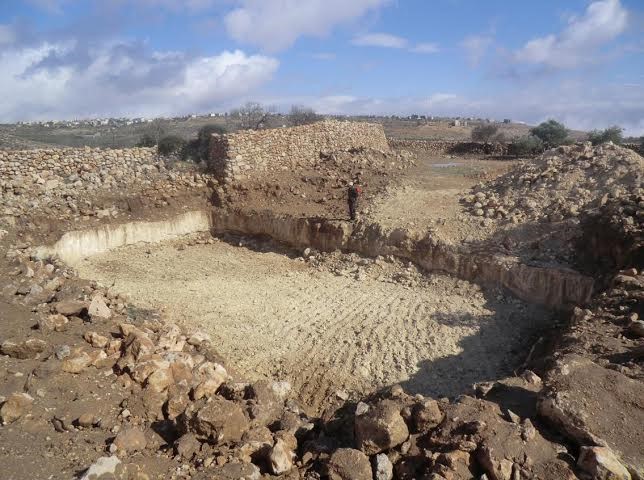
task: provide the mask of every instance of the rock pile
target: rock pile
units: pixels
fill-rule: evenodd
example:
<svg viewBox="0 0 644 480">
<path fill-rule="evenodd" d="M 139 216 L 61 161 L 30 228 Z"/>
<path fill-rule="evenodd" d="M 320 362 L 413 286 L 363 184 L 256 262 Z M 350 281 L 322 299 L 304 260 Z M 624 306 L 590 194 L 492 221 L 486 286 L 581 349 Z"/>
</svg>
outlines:
<svg viewBox="0 0 644 480">
<path fill-rule="evenodd" d="M 462 198 L 462 202 L 471 213 L 476 216 L 521 223 L 527 221 L 543 221 L 556 222 L 577 217 L 585 210 L 598 207 L 611 199 L 620 198 L 626 195 L 640 195 L 644 194 L 643 185 L 644 159 L 631 150 L 608 143 L 593 147 L 589 142 L 570 146 L 563 146 L 549 151 L 534 161 L 521 164 L 518 168 L 488 183 L 475 186 L 471 193 Z M 644 209 L 638 207 L 633 215 L 641 217 L 644 213 Z"/>
</svg>

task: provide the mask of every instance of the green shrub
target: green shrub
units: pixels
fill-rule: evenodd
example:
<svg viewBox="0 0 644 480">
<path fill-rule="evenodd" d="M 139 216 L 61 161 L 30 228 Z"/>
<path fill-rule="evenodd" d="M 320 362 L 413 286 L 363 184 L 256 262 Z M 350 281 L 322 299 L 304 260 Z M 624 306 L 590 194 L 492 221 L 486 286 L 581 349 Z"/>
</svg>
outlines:
<svg viewBox="0 0 644 480">
<path fill-rule="evenodd" d="M 156 141 L 154 137 L 152 135 L 148 134 L 144 134 L 139 140 L 136 146 L 139 147 L 152 147 L 156 146 Z"/>
<path fill-rule="evenodd" d="M 491 124 L 484 124 L 476 126 L 472 131 L 471 136 L 472 140 L 478 142 L 482 142 L 486 144 L 490 143 L 493 138 L 498 135 L 498 126 Z"/>
<path fill-rule="evenodd" d="M 589 141 L 591 141 L 593 145 L 597 145 L 611 141 L 615 144 L 619 144 L 623 143 L 623 129 L 618 126 L 613 126 L 603 130 L 594 130 L 589 133 L 588 137 Z"/>
<path fill-rule="evenodd" d="M 564 125 L 556 121 L 551 119 L 531 129 L 530 133 L 541 140 L 546 148 L 552 148 L 561 145 L 565 142 L 568 135 L 568 131 Z"/>
<path fill-rule="evenodd" d="M 182 152 L 187 142 L 182 138 L 178 136 L 174 135 L 169 135 L 160 139 L 157 148 L 159 154 L 166 156 L 183 153 Z"/>
<path fill-rule="evenodd" d="M 181 156 L 182 160 L 187 161 L 192 161 L 198 164 L 201 160 L 199 146 L 199 139 L 194 139 L 185 143 L 185 144 L 181 152 Z"/>
<path fill-rule="evenodd" d="M 516 139 L 513 141 L 509 148 L 509 153 L 516 156 L 531 155 L 540 153 L 544 150 L 544 145 L 541 139 L 533 135 L 527 135 Z"/>
</svg>

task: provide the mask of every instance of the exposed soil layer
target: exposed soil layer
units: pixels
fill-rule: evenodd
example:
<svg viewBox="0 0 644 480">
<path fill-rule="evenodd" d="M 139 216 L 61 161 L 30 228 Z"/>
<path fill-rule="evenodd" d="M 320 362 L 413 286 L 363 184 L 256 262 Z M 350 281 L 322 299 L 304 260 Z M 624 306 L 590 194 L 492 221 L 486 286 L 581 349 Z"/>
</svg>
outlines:
<svg viewBox="0 0 644 480">
<path fill-rule="evenodd" d="M 170 320 L 208 331 L 224 357 L 244 376 L 255 381 L 264 377 L 291 381 L 301 401 L 316 410 L 338 390 L 347 390 L 354 398 L 387 385 L 403 382 L 409 392 L 435 396 L 453 396 L 468 391 L 471 384 L 508 374 L 524 360 L 524 351 L 538 332 L 551 324 L 550 316 L 545 311 L 467 282 L 441 275 L 421 276 L 412 268 L 393 261 L 354 258 L 342 268 L 329 271 L 324 261 L 304 261 L 273 252 L 262 244 L 257 251 L 218 241 L 213 244 L 187 246 L 181 241 L 154 246 L 138 245 L 118 249 L 86 259 L 76 266 L 82 277 L 97 280 L 139 301 L 142 305 L 162 311 Z M 411 287 L 404 281 L 414 271 L 420 280 Z"/>
</svg>

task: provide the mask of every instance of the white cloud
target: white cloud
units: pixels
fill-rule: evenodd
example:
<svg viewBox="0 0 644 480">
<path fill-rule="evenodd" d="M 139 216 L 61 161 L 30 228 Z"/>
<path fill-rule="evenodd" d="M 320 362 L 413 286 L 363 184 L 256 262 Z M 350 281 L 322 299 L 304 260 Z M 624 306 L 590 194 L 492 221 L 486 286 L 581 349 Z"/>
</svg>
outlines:
<svg viewBox="0 0 644 480">
<path fill-rule="evenodd" d="M 250 56 L 241 51 L 223 52 L 218 55 L 192 58 L 180 53 L 164 52 L 144 53 L 128 44 L 117 44 L 89 52 L 91 60 L 87 65 L 73 62 L 76 45 L 72 44 L 43 44 L 36 48 L 6 50 L 0 53 L 0 91 L 9 92 L 0 104 L 0 120 L 6 121 L 103 116 L 156 116 L 207 110 L 245 95 L 270 79 L 280 63 L 274 58 L 258 55 Z"/>
<path fill-rule="evenodd" d="M 385 33 L 370 33 L 357 36 L 352 40 L 352 44 L 358 46 L 378 47 L 389 48 L 406 48 L 408 43 L 406 39 L 393 35 Z"/>
<path fill-rule="evenodd" d="M 440 51 L 439 46 L 435 43 L 419 43 L 409 50 L 415 53 L 420 53 L 429 54 L 436 53 Z"/>
<path fill-rule="evenodd" d="M 229 35 L 237 41 L 255 45 L 266 51 L 275 52 L 290 47 L 300 36 L 324 36 L 335 26 L 360 17 L 368 12 L 386 5 L 391 0 L 306 0 L 238 0 L 242 5 L 225 15 L 224 22 Z"/>
<path fill-rule="evenodd" d="M 499 119 L 506 118 L 536 124 L 549 118 L 556 118 L 572 129 L 586 130 L 605 128 L 612 125 L 623 126 L 626 135 L 644 136 L 644 91 L 640 89 L 624 89 L 620 85 L 599 87 L 583 81 L 563 82 L 556 84 L 535 85 L 519 88 L 494 96 L 475 98 L 448 92 L 437 92 L 423 98 L 415 97 L 389 98 L 360 97 L 353 95 L 333 95 L 316 98 L 298 98 L 297 103 L 312 105 L 318 112 L 332 114 L 378 114 L 393 115 L 424 114 L 442 116 L 470 116 Z M 294 102 L 290 99 L 283 99 L 278 102 L 287 105 Z"/>
<path fill-rule="evenodd" d="M 16 38 L 15 33 L 13 29 L 10 25 L 4 25 L 0 24 L 0 46 L 6 45 L 10 44 L 14 42 Z"/>
<path fill-rule="evenodd" d="M 471 35 L 466 37 L 460 42 L 460 46 L 465 50 L 469 62 L 472 67 L 478 66 L 492 44 L 493 42 L 493 37 L 489 35 Z"/>
<path fill-rule="evenodd" d="M 628 22 L 628 13 L 621 4 L 619 0 L 599 0 L 590 4 L 583 16 L 570 18 L 566 27 L 561 33 L 549 35 L 531 40 L 515 53 L 515 58 L 518 62 L 530 64 L 538 64 L 558 68 L 573 68 L 592 60 L 592 52 L 600 46 L 614 39 L 626 30 Z"/>
</svg>

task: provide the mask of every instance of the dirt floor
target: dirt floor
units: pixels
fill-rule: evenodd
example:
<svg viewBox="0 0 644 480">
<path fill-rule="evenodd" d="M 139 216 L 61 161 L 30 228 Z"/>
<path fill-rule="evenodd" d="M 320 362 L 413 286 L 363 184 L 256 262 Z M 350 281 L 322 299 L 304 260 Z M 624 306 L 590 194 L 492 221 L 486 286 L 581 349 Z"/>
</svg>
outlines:
<svg viewBox="0 0 644 480">
<path fill-rule="evenodd" d="M 156 246 L 140 245 L 126 247 L 89 258 L 75 266 L 82 277 L 96 280 L 134 298 L 144 306 L 161 310 L 169 320 L 208 331 L 217 349 L 242 376 L 255 380 L 266 377 L 290 381 L 304 403 L 316 411 L 326 398 L 344 390 L 355 398 L 380 387 L 402 382 L 406 390 L 434 396 L 453 396 L 466 392 L 473 383 L 493 379 L 509 373 L 524 359 L 521 354 L 538 333 L 550 324 L 552 318 L 544 311 L 472 284 L 441 275 L 422 276 L 414 271 L 414 286 L 395 280 L 410 268 L 391 260 L 352 259 L 347 269 L 330 269 L 324 261 L 309 263 L 260 246 L 251 249 L 219 241 L 212 244 L 187 246 L 181 241 Z"/>
</svg>

